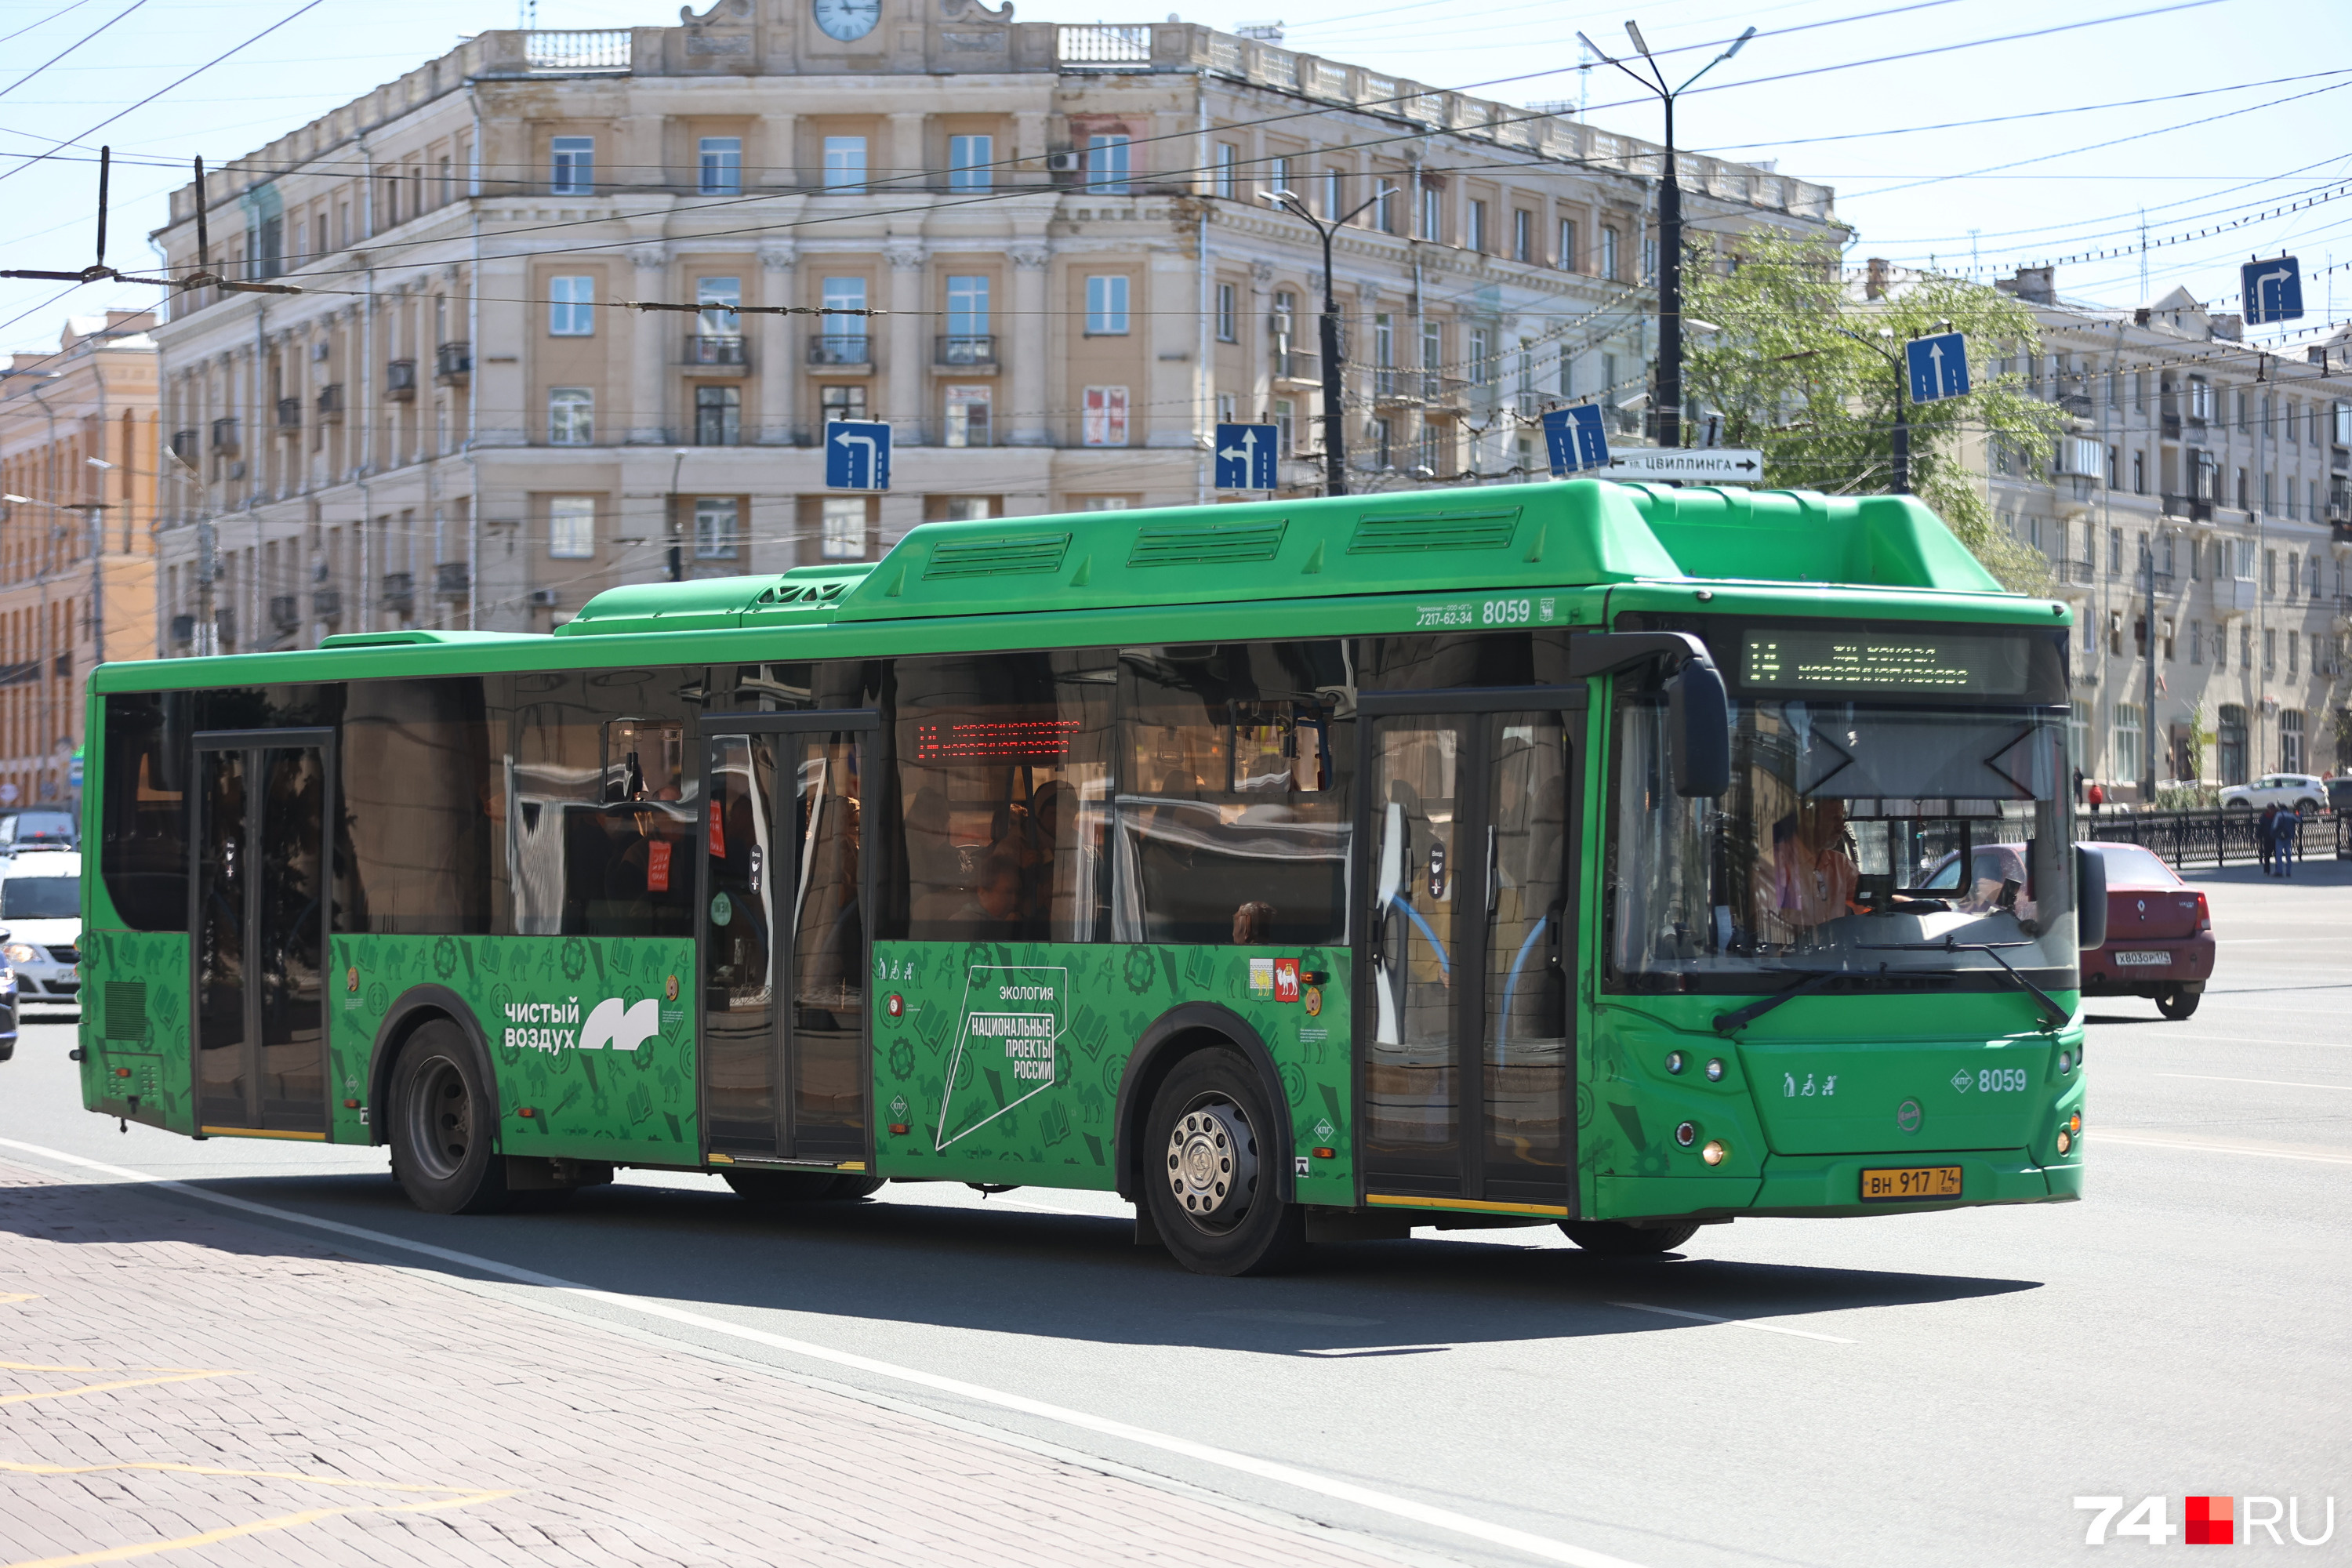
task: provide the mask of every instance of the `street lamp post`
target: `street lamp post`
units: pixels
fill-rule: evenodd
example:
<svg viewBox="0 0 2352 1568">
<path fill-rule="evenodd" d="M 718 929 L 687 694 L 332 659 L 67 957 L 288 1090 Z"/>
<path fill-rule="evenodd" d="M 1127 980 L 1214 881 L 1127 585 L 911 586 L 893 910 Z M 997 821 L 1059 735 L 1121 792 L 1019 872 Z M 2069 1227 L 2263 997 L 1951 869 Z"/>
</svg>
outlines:
<svg viewBox="0 0 2352 1568">
<path fill-rule="evenodd" d="M 104 530 L 102 517 L 107 503 L 101 500 L 86 503 L 89 516 L 89 536 L 91 557 L 90 624 L 93 641 L 92 668 L 106 662 L 103 579 Z M 114 464 L 91 456 L 84 460 L 90 468 L 103 472 L 112 471 Z"/>
<path fill-rule="evenodd" d="M 1677 87 L 1670 87 L 1635 23 L 1626 22 L 1627 32 L 1650 69 L 1647 77 L 1601 49 L 1580 31 L 1577 37 L 1588 50 L 1659 96 L 1664 107 L 1664 167 L 1659 197 L 1659 347 L 1656 393 L 1654 402 L 1659 444 L 1669 447 L 1682 445 L 1681 416 L 1683 402 L 1683 334 L 1681 289 L 1682 220 L 1675 128 L 1675 100 L 1708 71 L 1733 58 L 1759 30 L 1751 25 L 1724 51 Z"/>
<path fill-rule="evenodd" d="M 1319 236 L 1323 256 L 1324 302 L 1319 338 L 1322 359 L 1323 414 L 1327 497 L 1347 495 L 1342 396 L 1342 364 L 1333 258 L 1334 232 L 1392 193 L 1393 187 L 1382 186 L 1370 197 L 1343 216 L 1327 221 L 1317 218 L 1297 195 L 1287 189 L 1259 195 L 1308 224 Z"/>
</svg>

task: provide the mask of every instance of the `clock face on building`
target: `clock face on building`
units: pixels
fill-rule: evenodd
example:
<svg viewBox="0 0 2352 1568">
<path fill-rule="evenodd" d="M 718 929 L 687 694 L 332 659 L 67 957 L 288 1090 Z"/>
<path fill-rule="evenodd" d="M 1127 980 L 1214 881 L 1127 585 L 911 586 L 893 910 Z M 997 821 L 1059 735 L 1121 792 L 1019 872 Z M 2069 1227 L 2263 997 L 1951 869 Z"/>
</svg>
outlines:
<svg viewBox="0 0 2352 1568">
<path fill-rule="evenodd" d="M 812 0 L 814 19 L 825 35 L 836 40 L 852 41 L 865 37 L 877 26 L 880 15 L 881 0 Z"/>
</svg>

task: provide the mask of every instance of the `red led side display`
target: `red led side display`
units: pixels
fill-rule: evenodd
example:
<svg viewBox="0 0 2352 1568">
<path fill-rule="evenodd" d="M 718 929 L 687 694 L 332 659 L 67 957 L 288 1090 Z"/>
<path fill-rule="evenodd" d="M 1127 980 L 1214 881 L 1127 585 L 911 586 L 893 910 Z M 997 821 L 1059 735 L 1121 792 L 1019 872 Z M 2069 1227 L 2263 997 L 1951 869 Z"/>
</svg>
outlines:
<svg viewBox="0 0 2352 1568">
<path fill-rule="evenodd" d="M 1081 720 L 978 720 L 918 722 L 915 727 L 915 761 L 927 764 L 971 763 L 981 764 L 1064 760 L 1072 736 L 1081 728 Z"/>
</svg>

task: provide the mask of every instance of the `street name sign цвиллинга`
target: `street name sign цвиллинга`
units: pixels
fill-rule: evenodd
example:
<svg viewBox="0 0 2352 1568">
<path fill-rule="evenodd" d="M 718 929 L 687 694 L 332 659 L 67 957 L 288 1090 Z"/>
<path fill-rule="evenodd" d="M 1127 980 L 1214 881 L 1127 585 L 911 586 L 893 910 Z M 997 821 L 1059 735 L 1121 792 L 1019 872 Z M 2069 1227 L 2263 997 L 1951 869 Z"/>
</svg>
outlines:
<svg viewBox="0 0 2352 1568">
<path fill-rule="evenodd" d="M 1905 349 L 1910 402 L 1927 404 L 1966 395 L 1970 389 L 1965 339 L 1960 332 L 1949 332 L 1908 341 Z"/>
<path fill-rule="evenodd" d="M 1270 490 L 1276 488 L 1277 427 L 1270 424 L 1220 424 L 1215 426 L 1214 451 L 1214 488 L 1220 490 Z"/>
<path fill-rule="evenodd" d="M 1764 472 L 1763 454 L 1759 450 L 1735 448 L 1634 448 L 1620 450 L 1596 477 L 1617 480 L 1674 481 L 1709 484 L 1720 483 L 1761 484 Z"/>
<path fill-rule="evenodd" d="M 822 426 L 824 437 L 824 484 L 826 489 L 878 491 L 889 489 L 890 459 L 890 425 L 880 421 L 838 421 Z"/>
</svg>

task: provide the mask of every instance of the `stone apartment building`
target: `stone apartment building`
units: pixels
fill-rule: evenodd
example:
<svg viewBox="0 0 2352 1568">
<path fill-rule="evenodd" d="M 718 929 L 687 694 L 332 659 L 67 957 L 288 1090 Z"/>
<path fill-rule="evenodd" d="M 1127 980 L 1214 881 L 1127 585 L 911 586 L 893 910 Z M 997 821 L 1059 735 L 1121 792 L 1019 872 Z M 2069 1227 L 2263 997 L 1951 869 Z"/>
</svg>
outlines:
<svg viewBox="0 0 2352 1568">
<path fill-rule="evenodd" d="M 157 645 L 155 562 L 158 355 L 152 314 L 121 310 L 68 320 L 55 352 L 16 353 L 0 372 L 0 805 L 74 802 L 79 796 L 72 760 L 83 739 L 82 676 L 100 660 L 152 658 Z"/>
<path fill-rule="evenodd" d="M 2157 777 L 2230 784 L 2273 772 L 2352 772 L 2352 679 L 2347 679 L 2347 614 L 2352 602 L 2352 384 L 2345 371 L 2346 335 L 2283 358 L 2243 343 L 2239 317 L 2212 313 L 2180 288 L 2137 311 L 2103 311 L 2062 301 L 2049 269 L 2030 269 L 1999 285 L 2034 310 L 2043 336 L 2038 358 L 2005 362 L 2066 412 L 2067 426 L 2050 472 L 2031 472 L 1995 441 L 1975 450 L 1996 517 L 2050 560 L 2054 593 L 2074 605 L 2081 621 L 2074 667 L 2074 749 L 2079 766 L 2126 800 L 2137 799 L 2149 724 L 2155 725 Z M 2150 657 L 2158 681 L 2153 711 L 2147 701 Z"/>
<path fill-rule="evenodd" d="M 1318 480 L 1321 247 L 1310 226 L 1259 198 L 1289 189 L 1322 216 L 1364 209 L 1336 237 L 1353 483 L 1365 489 L 1511 477 L 1541 462 L 1531 416 L 1548 400 L 1639 401 L 1652 338 L 1654 145 L 1191 25 L 1020 25 L 974 0 L 720 0 L 678 26 L 600 32 L 490 32 L 217 172 L 208 181 L 209 261 L 226 279 L 300 291 L 188 290 L 160 333 L 172 466 L 160 585 L 168 652 L 304 646 L 329 633 L 413 625 L 546 630 L 611 583 L 761 571 L 875 553 L 919 521 L 1210 500 L 1209 430 L 1217 419 L 1264 418 L 1285 430 L 1286 487 Z M 1694 218 L 1815 231 L 1832 223 L 1832 192 L 1769 171 L 1684 154 L 1680 169 Z M 829 495 L 822 484 L 822 426 L 842 416 L 888 419 L 898 453 L 889 494 Z M 194 187 L 155 235 L 178 276 L 198 267 Z"/>
</svg>

